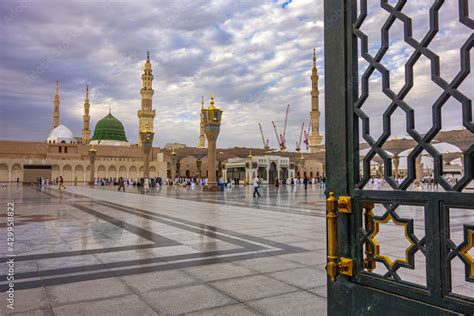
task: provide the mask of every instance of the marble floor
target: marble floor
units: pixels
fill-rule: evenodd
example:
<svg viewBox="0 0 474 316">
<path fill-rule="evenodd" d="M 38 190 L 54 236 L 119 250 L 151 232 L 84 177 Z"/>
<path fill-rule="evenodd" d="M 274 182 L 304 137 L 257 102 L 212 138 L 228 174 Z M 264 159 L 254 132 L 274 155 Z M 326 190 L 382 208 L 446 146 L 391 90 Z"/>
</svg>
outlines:
<svg viewBox="0 0 474 316">
<path fill-rule="evenodd" d="M 171 188 L 145 195 L 133 191 L 117 192 L 112 188 L 67 187 L 65 193 L 49 187 L 41 192 L 34 187 L 11 186 L 0 190 L 1 201 L 15 201 L 15 311 L 9 310 L 3 302 L 0 308 L 0 314 L 45 315 L 301 315 L 324 315 L 326 311 L 325 234 L 324 197 L 319 191 L 277 192 L 266 192 L 256 201 L 242 188 L 219 195 L 183 189 Z M 0 301 L 5 302 L 7 285 L 5 276 L 9 267 L 0 264 L 1 282 Z M 0 248 L 2 262 L 6 261 L 8 250 L 3 242 Z M 2 235 L 7 228 L 3 217 L 0 228 Z"/>
<path fill-rule="evenodd" d="M 325 197 L 318 186 L 311 186 L 305 191 L 302 186 L 264 187 L 261 198 L 253 198 L 250 187 L 231 188 L 217 194 L 204 192 L 198 187 L 194 189 L 172 187 L 152 188 L 152 192 L 144 194 L 139 187 L 127 187 L 127 192 L 117 192 L 114 186 L 93 187 L 69 186 L 63 193 L 52 187 L 41 190 L 31 186 L 11 186 L 0 189 L 0 199 L 6 208 L 7 201 L 15 201 L 15 310 L 9 310 L 4 302 L 0 307 L 0 314 L 37 315 L 294 315 L 326 315 L 326 273 L 325 268 L 326 243 L 325 220 Z M 404 245 L 397 225 L 386 225 L 377 237 L 382 246 L 382 253 L 395 258 L 404 256 Z M 402 280 L 426 287 L 425 258 L 418 252 L 416 270 L 405 269 Z M 0 246 L 0 301 L 6 302 L 8 284 L 6 280 L 9 249 L 2 239 Z M 423 208 L 402 207 L 397 211 L 402 216 L 414 219 L 414 233 L 418 239 L 423 238 L 424 228 Z M 451 222 L 453 236 L 461 238 L 463 223 L 474 219 L 466 210 L 460 210 Z M 464 267 L 461 263 L 453 273 L 460 282 L 453 288 L 461 294 L 473 295 L 472 283 L 463 282 Z M 6 237 L 6 218 L 2 209 L 0 234 Z M 376 205 L 376 215 L 380 215 L 384 208 Z M 377 274 L 384 275 L 384 270 L 375 270 Z"/>
</svg>

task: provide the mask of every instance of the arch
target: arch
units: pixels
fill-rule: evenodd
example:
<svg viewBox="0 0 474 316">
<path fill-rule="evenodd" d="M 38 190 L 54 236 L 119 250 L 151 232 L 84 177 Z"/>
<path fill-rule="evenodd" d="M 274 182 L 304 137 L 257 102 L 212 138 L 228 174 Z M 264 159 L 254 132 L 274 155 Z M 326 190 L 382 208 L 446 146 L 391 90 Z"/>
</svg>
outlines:
<svg viewBox="0 0 474 316">
<path fill-rule="evenodd" d="M 208 165 L 208 155 L 201 157 L 200 162 L 201 160 L 201 176 L 203 177 L 207 177 Z"/>
<path fill-rule="evenodd" d="M 180 176 L 191 177 L 198 175 L 198 168 L 197 163 L 198 159 L 196 157 L 192 156 L 187 156 L 180 160 Z"/>
<path fill-rule="evenodd" d="M 287 177 L 291 176 L 289 174 L 289 168 L 288 170 L 287 166 L 283 166 L 285 167 L 281 167 L 280 176 L 281 179 L 279 180 L 285 180 L 289 178 Z"/>
<path fill-rule="evenodd" d="M 108 171 L 108 177 L 111 178 L 117 178 L 117 170 L 115 166 L 114 165 L 110 165 L 112 166 L 109 166 Z"/>
<path fill-rule="evenodd" d="M 278 173 L 277 166 L 275 162 L 271 162 L 270 164 L 269 173 L 269 182 L 267 183 L 271 184 L 275 183 L 276 178 L 278 178 Z"/>
<path fill-rule="evenodd" d="M 103 165 L 99 165 L 97 169 L 97 173 L 96 177 L 99 178 L 105 178 L 106 176 L 106 167 Z"/>
<path fill-rule="evenodd" d="M 127 177 L 127 168 L 124 166 L 120 166 L 118 172 L 118 177 L 128 178 Z"/>
<path fill-rule="evenodd" d="M 12 166 L 11 173 L 11 177 L 12 181 L 16 181 L 17 178 L 19 178 L 19 181 L 23 182 L 23 172 L 22 168 L 20 164 L 15 164 Z"/>
<path fill-rule="evenodd" d="M 144 177 L 144 166 L 140 166 L 139 168 L 138 177 L 140 178 Z"/>
<path fill-rule="evenodd" d="M 267 168 L 265 167 L 258 167 L 257 172 L 258 175 L 261 180 L 262 178 L 265 182 L 268 178 L 267 177 Z"/>
<path fill-rule="evenodd" d="M 91 167 L 89 164 L 86 169 L 85 177 L 86 177 L 85 181 L 90 181 L 91 173 Z"/>
<path fill-rule="evenodd" d="M 138 177 L 137 170 L 136 166 L 131 166 L 129 169 L 129 177 L 134 180 Z"/>
<path fill-rule="evenodd" d="M 155 167 L 153 166 L 152 165 L 149 169 L 149 173 L 150 177 L 155 178 L 153 177 L 157 177 L 157 171 Z"/>
<path fill-rule="evenodd" d="M 74 169 L 74 177 L 76 177 L 78 182 L 82 182 L 85 181 L 84 176 L 84 169 L 82 165 L 76 165 Z"/>
<path fill-rule="evenodd" d="M 60 175 L 60 166 L 56 164 L 54 165 L 52 165 L 52 173 L 51 178 L 52 176 L 52 182 L 54 182 L 56 178 L 58 178 Z"/>
<path fill-rule="evenodd" d="M 0 164 L 0 182 L 6 182 L 10 180 L 9 177 L 9 169 L 7 164 Z M 16 177 L 15 180 L 16 182 Z"/>
<path fill-rule="evenodd" d="M 65 165 L 64 167 L 63 165 L 62 175 L 65 182 L 68 182 L 73 181 L 72 165 Z"/>
</svg>

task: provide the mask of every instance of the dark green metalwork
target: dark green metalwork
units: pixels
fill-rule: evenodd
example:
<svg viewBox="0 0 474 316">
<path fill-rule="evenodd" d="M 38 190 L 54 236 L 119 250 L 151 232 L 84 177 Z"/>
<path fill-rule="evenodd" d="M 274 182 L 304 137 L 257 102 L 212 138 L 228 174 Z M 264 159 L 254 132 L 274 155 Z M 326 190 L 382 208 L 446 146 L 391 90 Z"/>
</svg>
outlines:
<svg viewBox="0 0 474 316">
<path fill-rule="evenodd" d="M 464 176 L 452 186 L 443 176 L 443 155 L 432 145 L 442 126 L 442 107 L 450 97 L 461 103 L 463 127 L 474 134 L 474 124 L 472 118 L 472 101 L 458 89 L 470 74 L 470 53 L 474 43 L 473 33 L 459 48 L 460 70 L 449 83 L 440 74 L 440 61 L 438 55 L 428 47 L 439 30 L 439 10 L 448 4 L 441 0 L 435 0 L 428 13 L 430 27 L 420 42 L 412 37 L 412 19 L 402 11 L 408 0 L 389 1 L 381 0 L 379 6 L 389 14 L 381 29 L 381 46 L 374 55 L 369 54 L 368 36 L 360 29 L 367 18 L 367 0 L 325 0 L 325 49 L 326 165 L 328 180 L 328 191 L 335 192 L 336 196 L 349 195 L 353 197 L 353 214 L 338 214 L 338 232 L 339 256 L 355 259 L 355 277 L 338 276 L 336 283 L 328 282 L 328 315 L 364 315 L 369 314 L 400 315 L 423 315 L 474 314 L 474 298 L 452 293 L 451 263 L 456 257 L 465 264 L 465 282 L 474 282 L 469 272 L 469 261 L 461 253 L 468 243 L 468 231 L 474 229 L 474 223 L 463 223 L 464 241 L 458 244 L 451 239 L 450 224 L 450 208 L 474 210 L 474 194 L 462 192 L 474 178 L 474 144 L 463 152 Z M 364 245 L 368 244 L 373 252 L 374 244 L 370 238 L 374 228 L 373 221 L 386 219 L 388 215 L 407 226 L 407 238 L 415 245 L 408 251 L 406 263 L 397 262 L 392 266 L 377 258 L 377 265 L 383 265 L 388 270 L 383 276 L 364 270 Z M 432 126 L 424 135 L 415 126 L 415 109 L 405 99 L 414 85 L 414 66 L 421 57 L 427 58 L 431 65 L 431 79 L 442 91 L 432 105 Z M 393 113 L 400 108 L 406 116 L 406 132 L 416 143 L 407 160 L 407 177 L 399 184 L 392 175 L 392 158 L 382 147 L 392 135 L 391 121 Z M 390 71 L 381 62 L 390 46 L 390 30 L 396 21 L 403 23 L 403 41 L 413 48 L 413 52 L 405 64 L 405 82 L 397 94 L 390 87 Z M 376 71 L 381 74 L 383 94 L 389 98 L 383 117 L 383 132 L 377 139 L 371 136 L 370 129 L 373 118 L 362 109 L 369 95 L 370 76 Z M 433 177 L 445 191 L 435 192 L 407 191 L 416 179 L 416 160 L 425 150 L 434 160 Z M 377 154 L 384 161 L 384 178 L 393 191 L 378 191 L 364 189 L 370 178 L 370 163 Z M 399 268 L 412 269 L 416 266 L 415 256 L 418 252 L 426 258 L 426 287 L 401 279 L 398 273 Z M 413 234 L 413 219 L 398 216 L 397 208 L 406 205 L 417 205 L 423 208 L 425 235 L 419 238 Z M 371 230 L 365 231 L 362 209 L 363 202 L 383 204 L 384 215 L 372 217 Z M 474 20 L 469 15 L 468 0 L 458 0 L 459 12 L 459 22 L 473 30 Z M 362 159 L 363 173 L 359 174 L 359 135 L 368 145 L 369 149 Z M 369 64 L 363 73 L 359 73 L 357 61 L 360 56 Z M 361 94 L 358 90 L 360 80 Z"/>
</svg>

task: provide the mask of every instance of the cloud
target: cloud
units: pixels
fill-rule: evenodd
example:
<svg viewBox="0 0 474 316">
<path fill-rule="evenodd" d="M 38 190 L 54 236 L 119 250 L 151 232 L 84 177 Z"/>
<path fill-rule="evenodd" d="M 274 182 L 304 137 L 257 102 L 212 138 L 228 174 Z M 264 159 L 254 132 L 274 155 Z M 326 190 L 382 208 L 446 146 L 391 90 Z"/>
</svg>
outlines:
<svg viewBox="0 0 474 316">
<path fill-rule="evenodd" d="M 311 104 L 310 81 L 313 46 L 317 49 L 320 95 L 321 127 L 324 131 L 324 38 L 322 1 L 302 0 L 289 1 L 237 0 L 156 1 L 146 0 L 135 2 L 104 0 L 94 2 L 74 0 L 59 5 L 56 0 L 41 1 L 1 1 L 2 21 L 0 75 L 0 99 L 1 123 L 0 138 L 45 140 L 51 128 L 55 80 L 60 80 L 61 121 L 80 136 L 85 85 L 90 84 L 91 127 L 112 108 L 114 115 L 124 123 L 128 139 L 137 142 L 137 112 L 140 106 L 141 76 L 147 49 L 151 51 L 155 92 L 153 103 L 157 113 L 155 120 L 155 145 L 161 146 L 169 142 L 181 142 L 194 147 L 198 142 L 201 95 L 208 103 L 211 92 L 215 95 L 217 105 L 225 111 L 218 146 L 262 146 L 258 126 L 260 121 L 272 147 L 277 147 L 271 120 L 282 128 L 287 104 L 291 104 L 287 137 L 290 148 L 294 148 L 302 122 L 308 123 Z M 440 40 L 436 38 L 432 44 L 443 60 L 442 73 L 452 77 L 456 72 L 445 64 L 458 63 L 459 53 L 455 48 L 465 39 L 463 26 L 456 22 L 457 8 L 444 6 L 442 10 Z M 383 61 L 390 69 L 394 88 L 399 89 L 404 82 L 404 64 L 413 50 L 395 35 L 390 49 Z M 375 51 L 380 43 L 380 28 L 387 14 L 371 5 L 366 30 L 370 40 L 371 51 Z M 421 38 L 426 22 L 426 7 L 415 2 L 407 5 L 407 12 L 414 15 L 414 29 Z M 429 86 L 421 84 L 417 89 L 415 101 L 424 104 Z M 388 101 L 374 91 L 374 104 L 382 112 Z M 451 116 L 444 126 L 458 126 L 459 119 Z M 425 111 L 421 121 L 426 122 L 431 113 Z M 428 67 L 419 74 L 427 77 Z M 396 21 L 397 31 L 403 27 Z M 381 127 L 380 123 L 374 122 L 376 129 Z M 361 71 L 365 65 L 361 59 Z"/>
</svg>

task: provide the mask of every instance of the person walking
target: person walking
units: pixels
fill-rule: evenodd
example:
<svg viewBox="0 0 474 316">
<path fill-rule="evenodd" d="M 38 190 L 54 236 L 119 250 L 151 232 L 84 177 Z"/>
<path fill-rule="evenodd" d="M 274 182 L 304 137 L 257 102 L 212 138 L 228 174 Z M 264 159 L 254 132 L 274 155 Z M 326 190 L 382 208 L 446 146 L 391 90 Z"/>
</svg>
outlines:
<svg viewBox="0 0 474 316">
<path fill-rule="evenodd" d="M 254 178 L 253 185 L 254 189 L 253 193 L 253 197 L 257 197 L 256 196 L 260 197 L 260 194 L 258 190 L 260 183 L 260 181 L 258 175 Z"/>
<path fill-rule="evenodd" d="M 150 186 L 148 177 L 145 177 L 144 180 L 143 184 L 144 188 L 144 191 L 145 193 L 150 192 Z"/>
<path fill-rule="evenodd" d="M 279 180 L 277 177 L 275 180 L 275 188 L 278 188 L 279 186 Z"/>
<path fill-rule="evenodd" d="M 119 177 L 118 182 L 118 191 L 122 190 L 121 189 L 122 187 L 124 193 L 125 191 L 125 185 L 123 177 Z"/>
<path fill-rule="evenodd" d="M 58 188 L 60 192 L 61 190 L 62 189 L 66 190 L 66 187 L 64 185 L 64 180 L 62 176 L 60 176 L 59 179 L 59 186 Z"/>
<path fill-rule="evenodd" d="M 305 191 L 306 189 L 307 191 L 308 180 L 309 179 L 305 176 L 303 182 Z"/>
</svg>

